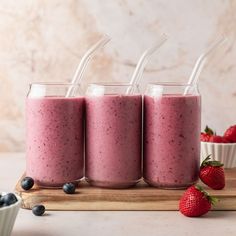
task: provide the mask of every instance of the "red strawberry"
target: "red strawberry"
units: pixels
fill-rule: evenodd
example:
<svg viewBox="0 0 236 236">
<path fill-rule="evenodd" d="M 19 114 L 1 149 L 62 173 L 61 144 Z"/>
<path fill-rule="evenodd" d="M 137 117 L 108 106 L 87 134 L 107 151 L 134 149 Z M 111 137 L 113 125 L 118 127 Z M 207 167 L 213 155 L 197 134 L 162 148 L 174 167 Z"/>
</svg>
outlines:
<svg viewBox="0 0 236 236">
<path fill-rule="evenodd" d="M 208 141 L 214 143 L 228 143 L 229 141 L 224 137 L 216 135 L 212 135 L 212 137 L 211 135 Z"/>
<path fill-rule="evenodd" d="M 201 132 L 200 140 L 203 142 L 209 142 L 209 140 L 211 136 L 205 133 Z"/>
<path fill-rule="evenodd" d="M 210 137 L 214 134 L 213 130 L 211 129 L 210 129 L 207 125 L 204 131 L 205 132 L 201 132 L 200 140 L 203 142 L 209 142 Z"/>
<path fill-rule="evenodd" d="M 210 196 L 207 192 L 203 190 L 203 188 L 198 185 L 196 185 L 188 188 L 183 195 L 180 200 L 179 205 L 179 209 L 182 214 L 189 217 L 196 217 L 201 216 L 205 214 L 211 209 L 211 205 L 218 201 L 217 200 L 216 198 Z"/>
<path fill-rule="evenodd" d="M 224 172 L 223 165 L 221 162 L 217 161 L 211 161 L 210 159 L 210 155 L 206 157 L 206 158 L 202 163 L 200 168 L 200 172 L 199 176 L 202 182 L 209 186 L 211 188 L 217 190 L 223 189 L 225 186 L 225 176 Z"/>
<path fill-rule="evenodd" d="M 225 138 L 231 142 L 236 142 L 236 125 L 230 127 L 225 131 L 224 136 Z"/>
</svg>

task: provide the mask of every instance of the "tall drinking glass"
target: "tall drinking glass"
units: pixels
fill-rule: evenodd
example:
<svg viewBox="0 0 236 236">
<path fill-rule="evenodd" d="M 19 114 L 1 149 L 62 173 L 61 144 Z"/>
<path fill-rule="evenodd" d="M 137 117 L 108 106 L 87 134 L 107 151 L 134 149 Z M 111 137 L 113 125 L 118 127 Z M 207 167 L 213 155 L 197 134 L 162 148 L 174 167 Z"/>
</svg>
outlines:
<svg viewBox="0 0 236 236">
<path fill-rule="evenodd" d="M 145 181 L 152 186 L 169 189 L 176 189 L 185 188 L 193 184 L 198 180 L 200 153 L 200 135 L 201 113 L 201 101 L 197 86 L 193 85 L 169 83 L 165 83 L 161 84 L 149 84 L 147 87 L 144 98 L 144 168 L 143 173 Z M 188 94 L 183 95 L 187 88 Z"/>
<path fill-rule="evenodd" d="M 27 162 L 26 171 L 26 175 L 32 177 L 39 186 L 46 187 L 61 187 L 64 183 L 78 180 L 83 177 L 84 151 L 84 98 L 79 93 L 79 86 L 76 87 L 77 94 L 72 97 L 64 97 L 71 86 L 71 84 L 48 83 L 34 83 L 30 85 L 29 92 L 26 101 L 26 131 L 27 135 L 26 148 L 26 157 Z"/>
<path fill-rule="evenodd" d="M 128 94 L 132 86 L 125 84 L 90 84 L 87 91 L 86 98 L 86 146 L 85 169 L 85 175 L 86 179 L 91 185 L 110 188 L 127 188 L 135 185 L 141 179 L 141 151 L 142 107 L 142 98 L 136 87 L 133 91 L 132 95 Z"/>
</svg>

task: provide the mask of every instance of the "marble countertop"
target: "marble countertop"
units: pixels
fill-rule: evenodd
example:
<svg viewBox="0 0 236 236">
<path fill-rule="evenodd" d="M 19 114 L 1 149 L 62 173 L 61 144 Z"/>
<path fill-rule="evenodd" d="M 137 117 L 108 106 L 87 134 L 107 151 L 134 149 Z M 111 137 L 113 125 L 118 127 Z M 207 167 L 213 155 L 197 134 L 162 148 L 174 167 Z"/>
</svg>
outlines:
<svg viewBox="0 0 236 236">
<path fill-rule="evenodd" d="M 120 235 L 124 236 L 129 235 L 141 236 L 146 235 L 150 236 L 155 235 L 159 235 L 163 236 L 170 235 L 180 236 L 209 235 L 214 234 L 214 236 L 220 235 L 221 236 L 236 235 L 236 226 L 235 222 L 236 216 L 236 211 L 225 211 L 211 212 L 201 218 L 189 218 L 182 216 L 179 212 L 173 211 L 139 211 L 135 212 L 127 211 L 102 211 L 72 211 L 68 212 L 56 211 L 48 211 L 46 215 L 42 217 L 35 217 L 30 210 L 25 210 L 21 209 L 17 218 L 13 231 L 12 236 L 66 236 L 89 235 L 116 236 Z M 0 153 L 0 191 L 13 191 L 15 184 L 22 174 L 25 168 L 24 153 Z"/>
</svg>

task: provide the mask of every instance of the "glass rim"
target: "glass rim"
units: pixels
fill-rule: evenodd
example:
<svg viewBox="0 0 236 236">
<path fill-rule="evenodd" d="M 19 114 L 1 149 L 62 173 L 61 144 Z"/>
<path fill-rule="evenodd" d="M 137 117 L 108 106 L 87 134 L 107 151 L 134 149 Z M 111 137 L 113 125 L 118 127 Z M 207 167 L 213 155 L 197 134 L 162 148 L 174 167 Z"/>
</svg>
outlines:
<svg viewBox="0 0 236 236">
<path fill-rule="evenodd" d="M 194 87 L 198 85 L 196 84 L 183 83 L 175 82 L 158 82 L 154 83 L 156 82 L 150 82 L 152 83 L 148 83 L 148 86 L 159 86 L 174 87 Z"/>
<path fill-rule="evenodd" d="M 33 82 L 28 84 L 31 86 L 70 86 L 79 87 L 80 85 L 78 84 L 76 85 L 72 83 L 64 82 Z"/>
<path fill-rule="evenodd" d="M 128 87 L 132 86 L 130 87 L 134 86 L 135 87 L 139 85 L 134 85 L 127 83 L 118 82 L 116 83 L 117 82 L 112 83 L 106 82 L 99 82 L 97 83 L 89 83 L 88 86 L 96 86 L 111 87 Z"/>
</svg>

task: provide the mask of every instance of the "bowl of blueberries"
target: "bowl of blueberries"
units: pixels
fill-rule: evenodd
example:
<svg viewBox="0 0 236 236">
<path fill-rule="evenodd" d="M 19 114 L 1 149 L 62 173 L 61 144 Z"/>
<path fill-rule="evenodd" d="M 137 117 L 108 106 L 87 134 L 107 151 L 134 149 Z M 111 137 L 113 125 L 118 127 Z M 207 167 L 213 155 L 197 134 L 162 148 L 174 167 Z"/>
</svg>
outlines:
<svg viewBox="0 0 236 236">
<path fill-rule="evenodd" d="M 1 193 L 0 194 L 0 235 L 3 236 L 10 236 L 19 210 L 21 205 L 21 198 L 17 195 L 13 193 L 7 193 L 3 192 Z"/>
</svg>

